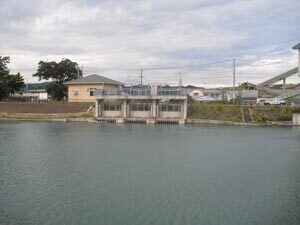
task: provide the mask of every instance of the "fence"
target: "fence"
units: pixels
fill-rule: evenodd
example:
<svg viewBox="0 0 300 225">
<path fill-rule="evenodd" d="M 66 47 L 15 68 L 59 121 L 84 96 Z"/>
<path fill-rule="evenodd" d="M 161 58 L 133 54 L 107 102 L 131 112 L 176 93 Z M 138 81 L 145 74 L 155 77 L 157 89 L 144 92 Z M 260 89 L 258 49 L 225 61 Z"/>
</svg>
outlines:
<svg viewBox="0 0 300 225">
<path fill-rule="evenodd" d="M 181 89 L 175 88 L 170 88 L 158 87 L 157 89 L 157 93 L 153 93 L 151 92 L 151 88 L 150 86 L 148 87 L 140 87 L 142 88 L 136 87 L 127 87 L 120 89 L 114 90 L 100 89 L 96 89 L 94 92 L 95 96 L 120 96 L 124 95 L 141 96 L 150 96 L 151 94 L 156 95 L 171 96 L 175 96 L 184 95 L 183 91 Z"/>
</svg>

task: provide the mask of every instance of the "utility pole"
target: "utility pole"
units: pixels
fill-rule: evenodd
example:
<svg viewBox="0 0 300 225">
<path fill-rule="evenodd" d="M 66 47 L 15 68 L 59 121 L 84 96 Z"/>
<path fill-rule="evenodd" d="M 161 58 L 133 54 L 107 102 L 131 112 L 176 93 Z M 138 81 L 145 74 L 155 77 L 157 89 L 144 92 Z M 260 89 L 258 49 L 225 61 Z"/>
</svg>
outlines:
<svg viewBox="0 0 300 225">
<path fill-rule="evenodd" d="M 233 62 L 233 89 L 232 96 L 233 104 L 235 104 L 235 89 L 236 75 L 236 60 L 234 57 Z"/>
<path fill-rule="evenodd" d="M 29 90 L 28 77 L 26 79 L 26 92 L 27 94 Z"/>
<path fill-rule="evenodd" d="M 76 66 L 77 72 L 77 79 L 79 79 L 79 66 L 78 65 Z"/>
<path fill-rule="evenodd" d="M 140 85 L 143 85 L 143 68 L 141 68 L 140 75 Z"/>
<path fill-rule="evenodd" d="M 179 86 L 181 89 L 182 85 L 182 82 L 181 71 L 179 74 Z"/>
</svg>

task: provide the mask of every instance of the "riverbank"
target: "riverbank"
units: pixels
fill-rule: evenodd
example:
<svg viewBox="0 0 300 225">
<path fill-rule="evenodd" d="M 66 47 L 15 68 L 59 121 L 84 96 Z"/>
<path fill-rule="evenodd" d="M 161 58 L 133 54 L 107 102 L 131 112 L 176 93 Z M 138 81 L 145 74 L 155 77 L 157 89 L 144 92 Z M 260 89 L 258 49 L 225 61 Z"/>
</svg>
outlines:
<svg viewBox="0 0 300 225">
<path fill-rule="evenodd" d="M 188 108 L 188 117 L 185 122 L 189 124 L 226 125 L 243 126 L 293 126 L 292 119 L 292 113 L 300 111 L 300 107 L 286 107 L 254 106 L 250 107 L 234 105 L 218 104 L 191 104 Z M 0 105 L 0 120 L 17 120 L 40 121 L 60 121 L 64 122 L 68 121 L 81 122 L 94 121 L 94 110 L 91 104 L 85 103 L 64 103 L 60 102 L 44 103 L 36 103 L 2 102 Z M 243 114 L 245 108 L 250 111 L 250 121 L 245 121 L 245 117 Z"/>
<path fill-rule="evenodd" d="M 22 102 L 0 102 L 0 120 L 24 120 L 47 121 L 87 121 L 92 119 L 94 115 L 94 111 L 91 104 L 85 103 L 72 103 L 58 102 L 44 103 Z"/>
<path fill-rule="evenodd" d="M 0 121 L 29 121 L 62 122 L 89 122 L 102 123 L 95 120 L 91 114 L 49 114 L 48 115 L 42 114 L 26 114 L 22 113 L 10 114 L 0 113 Z M 294 126 L 292 122 L 288 121 L 284 122 L 280 121 L 276 121 L 265 123 L 254 123 L 236 122 L 219 120 L 199 119 L 186 119 L 185 124 L 204 125 L 218 125 L 222 126 L 226 125 L 231 126 Z M 108 121 L 104 123 L 110 123 Z"/>
<path fill-rule="evenodd" d="M 263 123 L 254 123 L 238 122 L 219 120 L 200 119 L 186 119 L 186 124 L 192 124 L 211 125 L 222 125 L 241 126 L 294 126 L 292 122 L 290 121 L 274 121 Z"/>
<path fill-rule="evenodd" d="M 293 119 L 293 114 L 300 112 L 300 107 L 284 106 L 251 106 L 235 105 L 214 103 L 210 104 L 197 103 L 189 104 L 188 110 L 188 114 L 187 123 L 208 124 L 213 124 L 222 125 L 226 124 L 235 125 L 270 125 L 291 126 Z"/>
<path fill-rule="evenodd" d="M 60 121 L 65 122 L 69 121 L 80 122 L 84 122 L 88 121 L 93 120 L 93 115 L 90 113 L 72 113 L 48 114 L 28 113 L 0 113 L 0 120 L 6 120 L 35 121 Z"/>
<path fill-rule="evenodd" d="M 90 107 L 95 105 L 92 103 L 79 103 L 57 102 L 43 102 L 39 103 L 33 102 L 0 102 L 0 113 L 5 113 L 14 114 L 18 113 L 39 114 L 61 114 L 80 113 L 84 113 L 88 111 L 89 111 Z"/>
</svg>

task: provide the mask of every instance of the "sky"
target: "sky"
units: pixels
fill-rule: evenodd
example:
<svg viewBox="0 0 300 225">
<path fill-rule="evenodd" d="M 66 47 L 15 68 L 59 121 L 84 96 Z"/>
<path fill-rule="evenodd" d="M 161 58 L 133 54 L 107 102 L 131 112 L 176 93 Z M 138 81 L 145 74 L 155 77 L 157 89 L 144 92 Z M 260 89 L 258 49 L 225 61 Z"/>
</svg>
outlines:
<svg viewBox="0 0 300 225">
<path fill-rule="evenodd" d="M 300 42 L 300 0 L 186 0 L 182 1 L 166 0 L 143 1 L 139 0 L 30 0 L 23 1 L 16 0 L 0 0 L 0 56 L 10 56 L 11 60 L 9 67 L 12 73 L 20 72 L 28 82 L 35 82 L 39 80 L 31 76 L 36 72 L 39 61 L 59 61 L 66 58 L 76 62 L 82 67 L 85 76 L 96 73 L 129 84 L 138 84 L 141 68 L 143 68 L 143 82 L 177 85 L 181 76 L 184 86 L 189 84 L 207 87 L 232 86 L 233 57 L 236 59 L 236 83 L 249 82 L 257 84 L 273 76 L 291 69 L 297 66 L 298 53 L 291 48 Z M 288 82 L 299 82 L 300 78 L 294 75 Z"/>
</svg>

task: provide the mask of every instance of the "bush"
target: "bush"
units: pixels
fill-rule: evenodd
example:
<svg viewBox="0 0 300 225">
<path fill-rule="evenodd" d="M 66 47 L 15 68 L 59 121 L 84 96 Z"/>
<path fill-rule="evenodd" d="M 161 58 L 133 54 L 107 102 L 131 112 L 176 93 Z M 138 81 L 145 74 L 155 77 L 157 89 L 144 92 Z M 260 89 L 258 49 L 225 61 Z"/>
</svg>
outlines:
<svg viewBox="0 0 300 225">
<path fill-rule="evenodd" d="M 260 123 L 266 123 L 268 119 L 267 118 L 264 114 L 253 112 L 252 114 L 253 122 Z"/>
<path fill-rule="evenodd" d="M 220 104 L 216 104 L 215 108 L 216 108 L 217 111 L 222 112 L 223 110 L 223 106 Z"/>
<path fill-rule="evenodd" d="M 293 107 L 292 110 L 293 113 L 300 113 L 300 107 Z"/>
<path fill-rule="evenodd" d="M 277 118 L 278 121 L 288 121 L 292 120 L 292 118 L 293 110 L 290 108 L 284 108 L 280 113 L 278 117 Z"/>
</svg>

